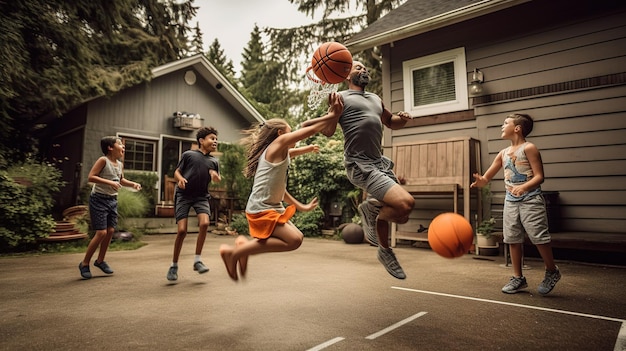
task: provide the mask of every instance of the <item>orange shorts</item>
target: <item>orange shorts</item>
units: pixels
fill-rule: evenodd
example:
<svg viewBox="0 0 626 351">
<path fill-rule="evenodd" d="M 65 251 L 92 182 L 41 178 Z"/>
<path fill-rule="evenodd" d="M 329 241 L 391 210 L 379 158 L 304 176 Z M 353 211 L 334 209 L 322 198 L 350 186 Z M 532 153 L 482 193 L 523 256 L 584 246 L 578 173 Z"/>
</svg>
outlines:
<svg viewBox="0 0 626 351">
<path fill-rule="evenodd" d="M 266 239 L 271 236 L 277 224 L 284 224 L 292 218 L 296 211 L 295 205 L 289 205 L 282 214 L 274 210 L 269 210 L 254 214 L 246 213 L 246 217 L 249 224 L 250 235 L 255 238 L 260 239 Z"/>
</svg>

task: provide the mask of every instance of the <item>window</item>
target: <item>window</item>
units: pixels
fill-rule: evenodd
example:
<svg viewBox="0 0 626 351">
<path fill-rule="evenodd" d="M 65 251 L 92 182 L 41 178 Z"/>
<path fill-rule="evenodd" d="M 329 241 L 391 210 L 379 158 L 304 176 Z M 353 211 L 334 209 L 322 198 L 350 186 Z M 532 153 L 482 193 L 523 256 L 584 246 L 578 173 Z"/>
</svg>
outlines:
<svg viewBox="0 0 626 351">
<path fill-rule="evenodd" d="M 405 110 L 410 112 L 413 116 L 423 116 L 469 109 L 467 87 L 467 79 L 464 48 L 459 48 L 403 62 L 403 81 Z"/>
<path fill-rule="evenodd" d="M 151 171 L 156 171 L 156 150 L 157 142 L 155 141 L 123 137 L 122 140 L 125 146 L 124 169 L 128 170 Z"/>
</svg>

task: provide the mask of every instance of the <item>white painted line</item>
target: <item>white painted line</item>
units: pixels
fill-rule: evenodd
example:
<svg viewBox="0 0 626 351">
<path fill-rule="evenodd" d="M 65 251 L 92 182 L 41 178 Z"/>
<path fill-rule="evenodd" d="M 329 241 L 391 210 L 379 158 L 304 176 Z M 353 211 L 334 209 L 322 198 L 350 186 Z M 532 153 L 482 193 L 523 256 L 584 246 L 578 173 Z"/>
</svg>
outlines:
<svg viewBox="0 0 626 351">
<path fill-rule="evenodd" d="M 625 351 L 626 349 L 626 322 L 623 322 L 621 326 L 616 342 L 614 349 L 614 351 Z"/>
<path fill-rule="evenodd" d="M 546 308 L 507 302 L 477 298 L 443 293 L 428 291 L 412 289 L 400 287 L 396 287 L 392 286 L 392 289 L 402 290 L 421 293 L 456 298 L 485 302 L 531 309 L 577 316 L 597 319 L 610 321 L 624 323 L 626 322 L 626 320 L 622 319 L 596 315 L 574 312 L 562 310 Z"/>
<path fill-rule="evenodd" d="M 345 339 L 342 337 L 337 337 L 335 338 L 330 340 L 307 350 L 308 351 L 317 351 L 322 350 L 327 347 L 332 345 Z"/>
<path fill-rule="evenodd" d="M 399 322 L 376 333 L 370 335 L 365 338 L 371 340 L 372 340 L 393 330 L 418 318 L 426 314 L 428 312 L 420 312 Z"/>
</svg>

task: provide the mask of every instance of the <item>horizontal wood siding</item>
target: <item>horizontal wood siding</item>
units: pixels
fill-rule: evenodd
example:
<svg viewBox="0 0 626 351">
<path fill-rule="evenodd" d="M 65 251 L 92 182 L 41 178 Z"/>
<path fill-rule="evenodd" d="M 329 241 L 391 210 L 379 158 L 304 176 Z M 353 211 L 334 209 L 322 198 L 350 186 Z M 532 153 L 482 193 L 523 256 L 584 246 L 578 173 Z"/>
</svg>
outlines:
<svg viewBox="0 0 626 351">
<path fill-rule="evenodd" d="M 546 179 L 542 187 L 544 191 L 559 191 L 561 226 L 564 231 L 610 232 L 623 233 L 626 223 L 626 85 L 608 88 L 557 95 L 477 107 L 476 112 L 478 125 L 487 144 L 483 149 L 483 168 L 487 168 L 499 151 L 509 144 L 499 139 L 501 124 L 506 115 L 515 111 L 524 111 L 535 118 L 535 127 L 527 139 L 536 144 L 541 151 Z M 493 201 L 494 207 L 501 207 L 503 203 L 503 175 L 500 171 L 494 179 L 492 189 L 495 195 Z"/>
<path fill-rule="evenodd" d="M 597 10 L 588 16 L 582 10 L 576 13 L 577 17 L 568 19 L 561 13 L 555 22 L 537 15 L 547 3 L 531 2 L 516 9 L 463 23 L 400 41 L 384 48 L 383 52 L 390 61 L 384 100 L 395 112 L 403 109 L 402 61 L 458 47 L 465 47 L 468 73 L 478 67 L 485 75 L 484 93 L 496 98 L 473 106 L 475 120 L 406 128 L 386 133 L 385 145 L 464 136 L 469 136 L 480 141 L 482 170 L 486 170 L 500 150 L 508 146 L 509 142 L 501 139 L 501 126 L 506 115 L 515 112 L 529 113 L 535 120 L 535 127 L 527 139 L 536 144 L 541 151 L 546 179 L 542 187 L 546 191 L 558 192 L 558 206 L 550 210 L 558 212 L 562 231 L 626 233 L 626 125 L 626 86 L 622 79 L 610 80 L 599 79 L 583 87 L 568 82 L 622 75 L 626 72 L 626 12 L 622 9 L 608 13 Z M 449 202 L 439 197 L 424 197 L 419 199 L 410 221 L 402 227 L 417 230 L 418 224 L 427 225 L 434 214 L 449 210 Z M 503 175 L 501 170 L 492 181 L 492 213 L 500 219 L 504 200 Z M 532 95 L 521 98 L 506 98 L 508 92 L 550 86 L 548 90 L 535 89 Z M 520 23 L 517 27 L 507 24 L 525 16 L 534 23 L 530 26 Z M 503 28 L 495 31 L 484 28 Z M 477 40 L 476 33 L 483 35 Z"/>
<path fill-rule="evenodd" d="M 527 139 L 536 144 L 541 151 L 546 179 L 542 186 L 543 191 L 557 191 L 562 231 L 576 231 L 626 233 L 626 215 L 626 85 L 616 85 L 560 92 L 476 106 L 475 112 L 480 138 L 483 142 L 483 168 L 487 168 L 498 152 L 510 144 L 500 139 L 502 123 L 507 114 L 514 112 L 528 113 L 535 118 L 535 127 Z M 467 50 L 468 66 L 481 68 L 485 74 L 486 81 L 484 87 L 486 94 L 626 72 L 626 14 L 616 13 L 608 16 L 578 22 L 541 33 L 521 37 L 513 41 Z M 504 197 L 502 181 L 503 173 L 499 172 L 493 180 L 493 208 L 495 213 L 501 212 Z"/>
</svg>

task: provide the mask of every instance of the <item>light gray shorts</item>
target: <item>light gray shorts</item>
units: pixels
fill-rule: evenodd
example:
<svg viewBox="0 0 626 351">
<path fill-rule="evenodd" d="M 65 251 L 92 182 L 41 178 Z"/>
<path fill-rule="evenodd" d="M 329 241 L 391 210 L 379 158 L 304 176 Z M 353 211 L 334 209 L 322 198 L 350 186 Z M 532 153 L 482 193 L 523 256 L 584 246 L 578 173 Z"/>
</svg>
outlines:
<svg viewBox="0 0 626 351">
<path fill-rule="evenodd" d="M 394 162 L 388 158 L 383 156 L 379 161 L 372 163 L 357 162 L 349 161 L 345 162 L 345 167 L 349 181 L 354 185 L 364 190 L 371 196 L 382 202 L 385 195 L 398 181 L 393 171 Z"/>
<path fill-rule="evenodd" d="M 548 228 L 548 224 L 547 213 L 543 196 L 539 194 L 522 201 L 505 201 L 503 213 L 503 242 L 509 244 L 514 244 L 523 243 L 525 234 L 527 234 L 531 242 L 535 245 L 550 243 L 551 237 Z"/>
</svg>

